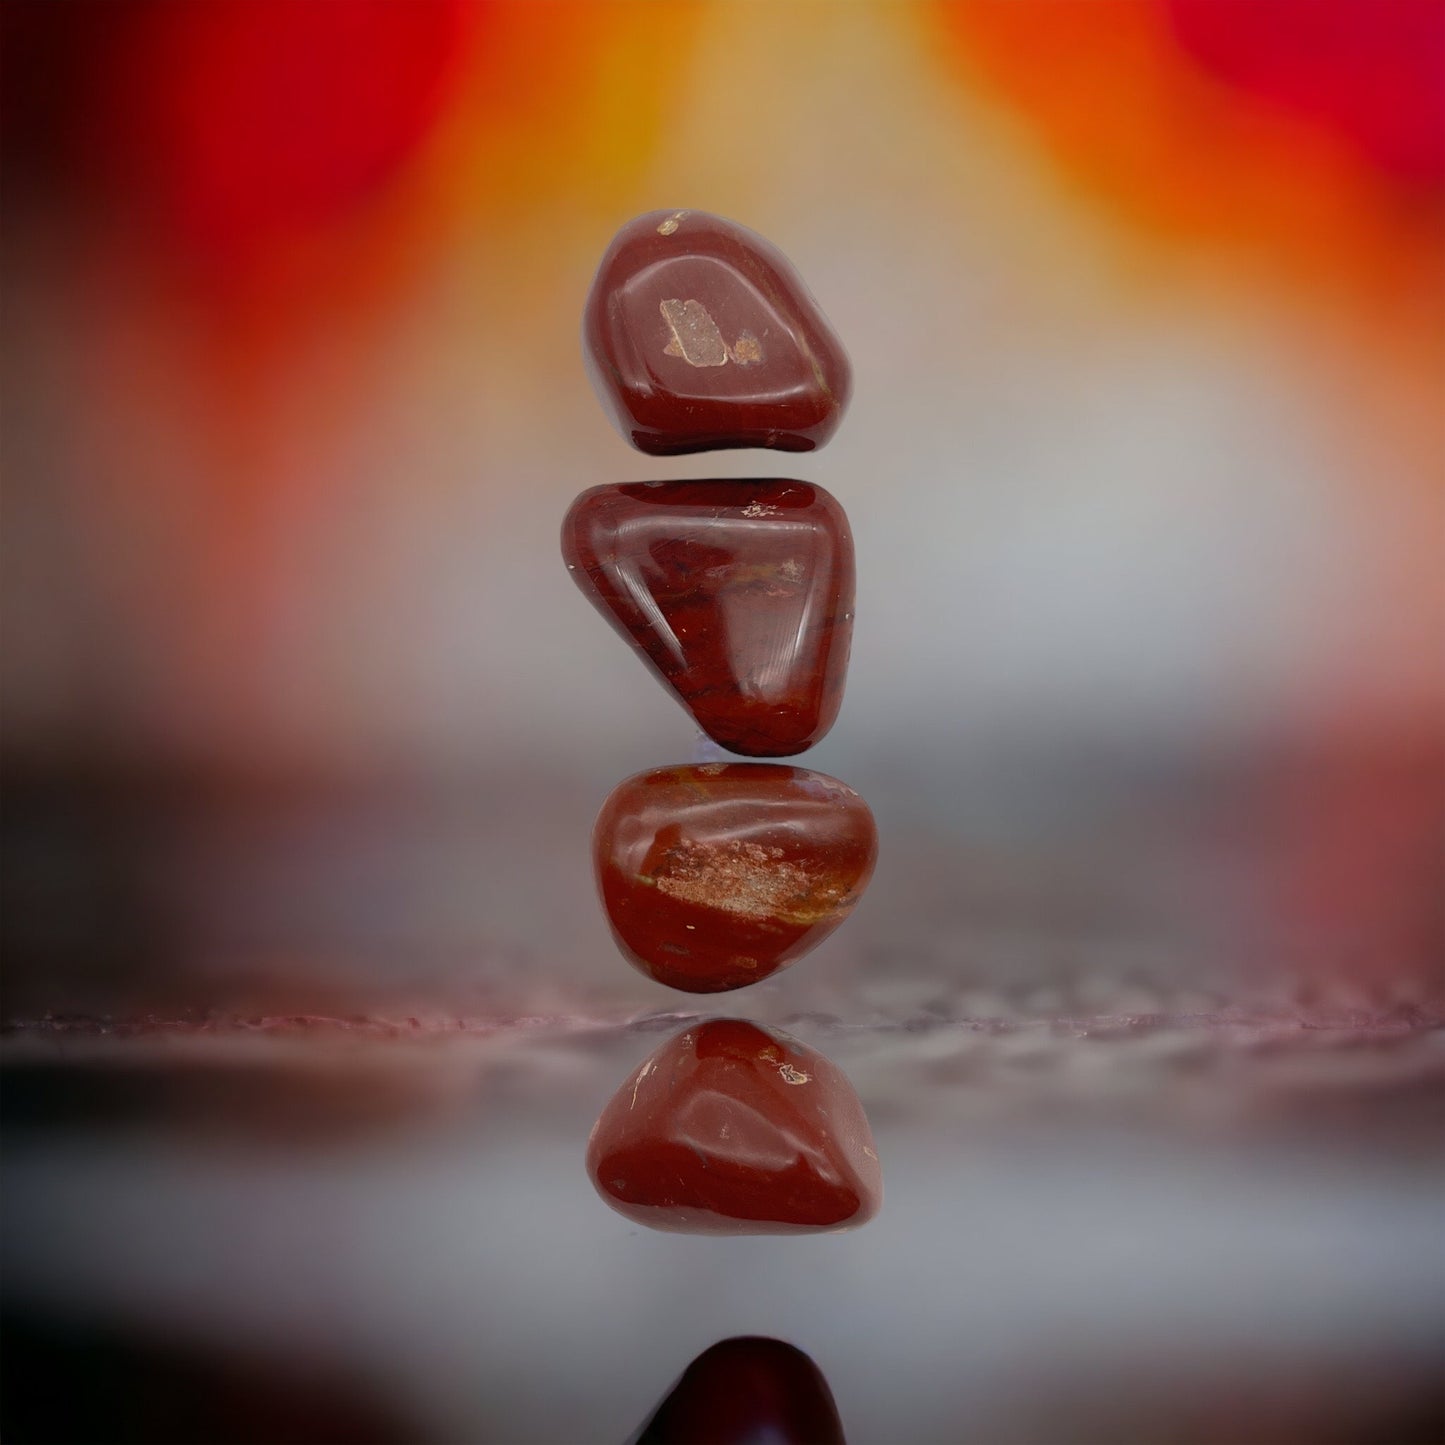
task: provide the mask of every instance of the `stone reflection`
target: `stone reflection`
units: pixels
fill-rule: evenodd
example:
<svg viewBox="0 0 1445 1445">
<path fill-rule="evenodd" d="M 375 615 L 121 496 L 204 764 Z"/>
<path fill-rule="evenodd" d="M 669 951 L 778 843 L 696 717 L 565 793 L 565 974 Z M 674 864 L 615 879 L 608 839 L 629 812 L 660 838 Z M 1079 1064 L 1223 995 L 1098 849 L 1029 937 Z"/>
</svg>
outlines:
<svg viewBox="0 0 1445 1445">
<path fill-rule="evenodd" d="M 593 1129 L 587 1152 L 587 1170 L 604 1201 L 631 1220 L 659 1230 L 715 1234 L 783 1234 L 848 1228 L 864 1223 L 879 1210 L 882 1194 L 880 1165 L 862 1105 L 844 1074 L 822 1055 L 791 1038 L 744 1020 L 726 1019 L 694 1024 L 644 1061 L 605 1108 Z"/>
<path fill-rule="evenodd" d="M 788 1343 L 765 1337 L 734 1337 L 713 1345 L 690 1364 L 665 1398 L 627 1445 L 784 1445 L 844 1445 L 844 1437 L 835 1402 L 824 1376 L 809 1356 Z"/>
</svg>

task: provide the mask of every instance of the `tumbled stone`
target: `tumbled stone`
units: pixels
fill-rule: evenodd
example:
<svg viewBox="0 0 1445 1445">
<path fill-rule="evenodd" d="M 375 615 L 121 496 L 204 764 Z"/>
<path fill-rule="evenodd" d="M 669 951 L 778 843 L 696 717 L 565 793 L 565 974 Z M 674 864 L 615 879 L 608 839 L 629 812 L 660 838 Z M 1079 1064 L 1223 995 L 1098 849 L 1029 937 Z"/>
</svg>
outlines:
<svg viewBox="0 0 1445 1445">
<path fill-rule="evenodd" d="M 836 718 L 844 688 L 853 625 L 854 549 L 845 513 L 833 497 L 815 484 L 786 480 L 747 481 L 709 480 L 598 486 L 578 496 L 561 529 L 564 560 L 580 588 L 715 742 L 738 754 L 767 757 L 794 755 L 821 740 Z"/>
<path fill-rule="evenodd" d="M 629 1445 L 773 1445 L 846 1445 L 834 1398 L 820 1369 L 806 1353 L 783 1341 L 762 1337 L 736 1337 L 714 1344 L 692 1362 Z"/>
<path fill-rule="evenodd" d="M 861 1103 L 845 1076 L 822 1055 L 786 1036 L 743 1020 L 722 1019 L 688 1027 L 646 1060 L 607 1105 L 593 1129 L 587 1152 L 587 1169 L 603 1200 L 627 1218 L 659 1230 L 694 1233 L 751 1234 L 828 1230 L 861 1224 L 873 1216 L 881 1203 L 881 1172 Z"/>
<path fill-rule="evenodd" d="M 606 800 L 593 830 L 594 863 L 601 897 L 617 944 L 631 963 L 659 983 L 690 992 L 720 992 L 754 983 L 801 957 L 835 930 L 856 904 L 871 875 L 877 856 L 877 834 L 871 811 L 855 791 L 825 774 L 778 764 L 714 763 L 671 767 L 637 774 L 621 783 Z"/>
<path fill-rule="evenodd" d="M 595 392 L 622 435 L 643 452 L 665 455 L 733 447 L 762 447 L 805 452 L 825 444 L 836 428 L 851 393 L 851 370 L 843 347 L 789 261 L 764 238 L 737 224 L 702 211 L 656 211 L 636 218 L 617 234 L 603 258 L 584 309 L 584 354 Z"/>
</svg>

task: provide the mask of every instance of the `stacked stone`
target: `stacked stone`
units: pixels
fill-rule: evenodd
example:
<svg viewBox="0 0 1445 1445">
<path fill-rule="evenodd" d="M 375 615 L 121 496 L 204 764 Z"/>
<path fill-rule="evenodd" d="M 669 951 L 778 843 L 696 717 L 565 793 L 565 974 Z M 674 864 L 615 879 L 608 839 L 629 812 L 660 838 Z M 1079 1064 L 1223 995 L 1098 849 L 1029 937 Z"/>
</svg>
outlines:
<svg viewBox="0 0 1445 1445">
<path fill-rule="evenodd" d="M 842 699 L 854 616 L 854 548 L 843 508 L 819 485 L 788 479 L 727 479 L 596 486 L 577 497 L 562 526 L 563 558 L 579 587 L 717 746 L 750 759 L 790 757 L 814 745 L 831 727 Z M 876 863 L 877 833 L 868 805 L 848 786 L 819 772 L 772 762 L 702 762 L 642 772 L 619 785 L 604 804 L 592 838 L 598 887 L 615 940 L 627 960 L 658 983 L 697 994 L 739 989 L 792 964 L 836 929 L 859 899 Z M 651 212 L 626 225 L 605 253 L 585 308 L 584 349 L 594 389 L 625 439 L 655 457 L 744 446 L 809 452 L 832 437 L 851 394 L 851 371 L 842 346 L 788 260 L 746 228 L 699 211 Z M 834 1228 L 870 1217 L 880 1196 L 878 1165 L 861 1107 L 840 1071 L 802 1044 L 743 1020 L 715 1020 L 686 1031 L 643 1064 L 599 1121 L 588 1156 L 595 1183 L 610 1204 L 644 1224 L 682 1230 Z M 684 1096 L 710 1098 L 720 1137 L 681 1145 L 668 1134 Z M 790 1155 L 805 1161 L 788 1203 L 773 1180 L 738 1161 Z M 791 1149 L 751 1149 L 737 1131 L 783 1128 Z"/>
</svg>

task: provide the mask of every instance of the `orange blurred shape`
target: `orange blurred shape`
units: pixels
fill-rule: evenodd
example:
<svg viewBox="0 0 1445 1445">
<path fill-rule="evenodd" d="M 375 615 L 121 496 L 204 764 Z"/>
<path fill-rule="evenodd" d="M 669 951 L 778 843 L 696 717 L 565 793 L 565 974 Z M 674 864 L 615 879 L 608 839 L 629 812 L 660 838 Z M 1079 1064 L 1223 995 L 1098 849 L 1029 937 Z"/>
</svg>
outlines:
<svg viewBox="0 0 1445 1445">
<path fill-rule="evenodd" d="M 1108 4 L 1057 0 L 945 0 L 938 11 L 964 68 L 1026 117 L 1058 165 L 1142 227 L 1169 238 L 1258 246 L 1285 261 L 1290 278 L 1342 280 L 1363 292 L 1409 287 L 1434 261 L 1439 242 L 1438 192 L 1427 183 L 1442 179 L 1441 50 L 1435 43 L 1445 0 L 1118 0 Z"/>
</svg>

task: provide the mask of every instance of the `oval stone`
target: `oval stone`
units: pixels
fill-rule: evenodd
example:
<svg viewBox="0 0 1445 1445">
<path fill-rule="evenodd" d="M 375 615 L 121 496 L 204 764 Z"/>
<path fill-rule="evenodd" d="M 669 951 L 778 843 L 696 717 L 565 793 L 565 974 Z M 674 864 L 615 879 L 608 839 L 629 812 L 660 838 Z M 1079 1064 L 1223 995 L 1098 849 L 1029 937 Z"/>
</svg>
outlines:
<svg viewBox="0 0 1445 1445">
<path fill-rule="evenodd" d="M 783 1034 L 740 1019 L 710 1020 L 686 1029 L 645 1060 L 608 1104 L 593 1129 L 587 1151 L 587 1170 L 603 1200 L 630 1220 L 663 1231 L 717 1234 L 767 1234 L 813 1232 L 856 1226 L 873 1217 L 882 1202 L 881 1170 L 864 1110 L 845 1074 L 820 1054 Z"/>
<path fill-rule="evenodd" d="M 793 267 L 773 245 L 743 226 L 702 211 L 651 211 L 621 229 L 604 255 L 584 308 L 584 355 L 595 392 L 623 437 L 645 453 L 667 455 L 733 447 L 762 447 L 805 452 L 823 445 L 834 432 L 851 395 L 851 370 L 844 349 Z"/>
<path fill-rule="evenodd" d="M 598 888 L 618 947 L 632 964 L 657 982 L 689 992 L 721 992 L 752 984 L 798 959 L 832 933 L 853 909 L 871 876 L 877 857 L 877 833 L 871 810 L 857 793 L 831 776 L 800 768 L 776 764 L 713 763 L 647 771 L 623 781 L 606 800 L 594 828 L 593 849 Z"/>
</svg>

